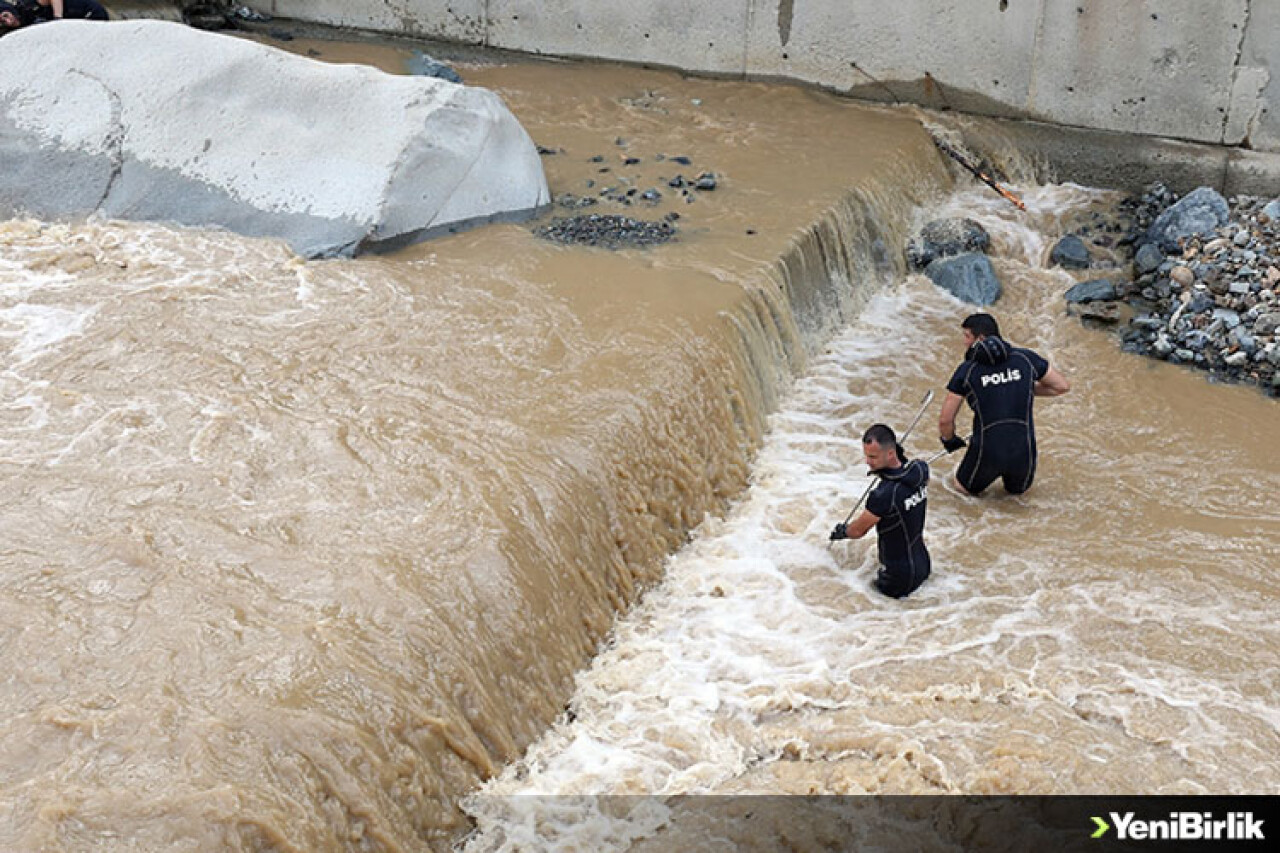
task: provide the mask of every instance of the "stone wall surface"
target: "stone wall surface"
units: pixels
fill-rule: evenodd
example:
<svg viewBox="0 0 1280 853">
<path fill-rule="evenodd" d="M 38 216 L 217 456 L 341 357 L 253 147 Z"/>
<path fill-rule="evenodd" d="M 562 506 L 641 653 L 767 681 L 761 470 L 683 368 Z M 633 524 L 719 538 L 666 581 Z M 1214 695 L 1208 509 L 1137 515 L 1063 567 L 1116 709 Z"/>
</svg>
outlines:
<svg viewBox="0 0 1280 853">
<path fill-rule="evenodd" d="M 1057 124 L 1280 152 L 1280 119 L 1266 107 L 1278 90 L 1270 69 L 1280 58 L 1280 4 L 1258 0 L 1135 0 L 1115 3 L 1098 0 L 839 0 L 333 0 L 258 0 L 256 6 L 277 16 L 451 40 L 550 55 L 587 57 L 671 66 L 704 73 L 793 79 L 876 100 L 905 101 L 987 115 L 1030 118 Z"/>
</svg>

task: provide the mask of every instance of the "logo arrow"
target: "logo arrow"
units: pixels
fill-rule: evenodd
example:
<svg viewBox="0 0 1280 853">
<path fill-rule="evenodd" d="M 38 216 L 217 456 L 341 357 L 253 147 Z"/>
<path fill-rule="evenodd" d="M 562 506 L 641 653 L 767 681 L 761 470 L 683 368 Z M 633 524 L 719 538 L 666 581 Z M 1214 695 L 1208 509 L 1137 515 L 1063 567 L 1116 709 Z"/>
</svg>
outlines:
<svg viewBox="0 0 1280 853">
<path fill-rule="evenodd" d="M 1096 839 L 1104 835 L 1110 828 L 1106 821 L 1099 817 L 1093 815 L 1092 819 L 1097 827 L 1097 828 L 1090 837 Z"/>
</svg>

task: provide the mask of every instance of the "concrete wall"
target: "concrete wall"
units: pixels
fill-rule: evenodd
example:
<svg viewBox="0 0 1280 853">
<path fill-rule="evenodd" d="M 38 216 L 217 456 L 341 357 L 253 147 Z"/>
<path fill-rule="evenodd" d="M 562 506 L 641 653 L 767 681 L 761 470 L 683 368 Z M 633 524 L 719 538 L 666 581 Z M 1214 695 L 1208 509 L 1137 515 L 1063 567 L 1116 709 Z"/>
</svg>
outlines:
<svg viewBox="0 0 1280 853">
<path fill-rule="evenodd" d="M 1280 117 L 1266 106 L 1280 90 L 1269 69 L 1280 66 L 1280 3 L 1275 0 L 837 0 L 254 0 L 250 5 L 278 16 L 551 55 L 588 57 L 672 66 L 717 75 L 792 78 L 873 100 L 906 101 L 988 115 L 1031 118 L 1052 123 L 1280 152 Z"/>
</svg>

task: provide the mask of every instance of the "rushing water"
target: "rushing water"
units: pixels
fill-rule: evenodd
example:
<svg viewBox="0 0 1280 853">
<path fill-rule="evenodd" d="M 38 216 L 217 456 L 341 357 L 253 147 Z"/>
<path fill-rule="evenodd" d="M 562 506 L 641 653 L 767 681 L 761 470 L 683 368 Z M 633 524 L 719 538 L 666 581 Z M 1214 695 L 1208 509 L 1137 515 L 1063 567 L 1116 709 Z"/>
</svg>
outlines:
<svg viewBox="0 0 1280 853">
<path fill-rule="evenodd" d="M 1028 192 L 1025 218 L 995 197 L 966 191 L 932 214 L 974 216 L 989 229 L 1006 293 L 996 309 L 1008 338 L 1043 352 L 1075 385 L 1069 396 L 1036 403 L 1042 458 L 1036 486 L 1025 496 L 967 497 L 946 485 L 955 463 L 935 463 L 927 535 L 935 573 L 912 598 L 897 603 L 873 592 L 874 540 L 827 546 L 826 535 L 864 488 L 858 435 L 874 421 L 905 426 L 926 390 L 942 388 L 963 351 L 958 322 L 970 309 L 916 275 L 879 294 L 810 367 L 773 418 L 747 494 L 726 516 L 708 521 L 668 564 L 664 582 L 618 625 L 610 645 L 579 678 L 569 715 L 467 805 L 481 826 L 466 850 L 623 849 L 679 820 L 650 800 L 611 809 L 584 795 L 951 793 L 1274 793 L 1280 789 L 1280 632 L 1273 619 L 1280 554 L 1276 405 L 1250 388 L 1209 386 L 1201 375 L 1119 353 L 1112 337 L 1064 318 L 1062 295 L 1073 277 L 1045 266 L 1064 212 L 1087 211 L 1100 195 L 1072 187 L 1044 187 Z M 918 455 L 935 452 L 937 403 L 907 446 Z M 679 838 L 716 839 L 716 822 L 696 809 Z M 761 850 L 777 842 L 757 822 Z M 753 849 L 751 838 L 736 837 L 735 849 Z"/>
<path fill-rule="evenodd" d="M 913 117 L 857 107 L 791 87 L 684 81 L 672 74 L 533 63 L 462 68 L 471 80 L 499 91 L 541 145 L 554 191 L 594 195 L 603 184 L 664 188 L 663 201 L 631 211 L 653 219 L 679 212 L 680 242 L 643 252 L 553 246 L 519 225 L 488 227 L 382 258 L 303 263 L 280 244 L 222 233 L 113 222 L 0 224 L 0 592 L 0 849 L 443 849 L 465 824 L 456 798 L 514 758 L 553 721 L 610 625 L 708 512 L 720 512 L 743 488 L 770 409 L 826 331 L 853 314 L 869 287 L 892 277 L 912 206 L 946 183 L 946 171 Z M 292 48 L 396 66 L 407 52 L 296 41 Z M 688 202 L 665 181 L 715 170 L 720 186 Z"/>
<path fill-rule="evenodd" d="M 1026 498 L 962 499 L 935 480 L 928 533 L 936 575 L 909 601 L 889 604 L 869 592 L 870 542 L 827 547 L 826 533 L 864 486 L 856 436 L 871 419 L 901 423 L 958 359 L 961 306 L 901 269 L 910 219 L 932 216 L 951 177 L 914 113 L 865 108 L 793 87 L 691 80 L 635 69 L 528 63 L 462 66 L 467 80 L 497 90 L 549 155 L 543 158 L 553 193 L 594 194 L 605 185 L 663 188 L 662 202 L 621 211 L 650 218 L 680 213 L 681 241 L 642 252 L 550 246 L 519 225 L 492 226 L 382 258 L 304 263 L 278 244 L 221 233 L 112 222 L 0 224 L 0 729 L 0 849 L 445 850 L 468 824 L 457 798 L 496 775 L 470 807 L 478 849 L 501 849 L 530 825 L 566 835 L 588 824 L 571 816 L 527 824 L 510 818 L 508 793 L 1275 790 L 1279 630 L 1271 624 L 1278 535 L 1274 405 L 1249 389 L 1209 386 L 1197 375 L 1119 354 L 1111 339 L 1061 316 L 1066 274 L 1042 269 L 1062 212 L 1095 200 L 1078 188 L 1029 192 L 1033 217 L 1015 219 L 979 192 L 946 203 L 989 224 L 1008 293 L 997 310 L 1012 340 L 1041 349 L 1076 385 L 1070 396 L 1040 404 L 1043 459 L 1038 485 Z M 291 49 L 399 69 L 405 50 L 296 41 Z M 714 170 L 720 186 L 687 203 L 665 181 Z M 577 682 L 615 617 L 665 574 Z M 910 446 L 932 451 L 932 410 Z M 539 740 L 572 695 L 571 713 Z"/>
</svg>

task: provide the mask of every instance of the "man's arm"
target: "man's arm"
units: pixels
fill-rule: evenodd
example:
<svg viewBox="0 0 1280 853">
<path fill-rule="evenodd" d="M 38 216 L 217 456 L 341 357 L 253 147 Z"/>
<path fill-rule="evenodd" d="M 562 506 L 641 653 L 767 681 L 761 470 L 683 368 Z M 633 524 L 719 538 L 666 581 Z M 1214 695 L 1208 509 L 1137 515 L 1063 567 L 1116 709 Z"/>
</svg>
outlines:
<svg viewBox="0 0 1280 853">
<path fill-rule="evenodd" d="M 961 396 L 953 392 L 948 392 L 943 404 L 939 420 L 939 437 L 944 440 L 948 440 L 955 436 L 955 418 L 963 401 Z"/>
<path fill-rule="evenodd" d="M 1034 396 L 1047 397 L 1056 397 L 1067 393 L 1070 389 L 1070 385 L 1066 378 L 1054 368 L 1050 367 L 1042 378 L 1037 381 L 1033 387 Z"/>
<path fill-rule="evenodd" d="M 861 538 L 867 534 L 878 522 L 880 518 L 869 511 L 864 509 L 857 519 L 856 519 L 847 526 L 846 530 L 848 538 L 857 539 Z"/>
</svg>

